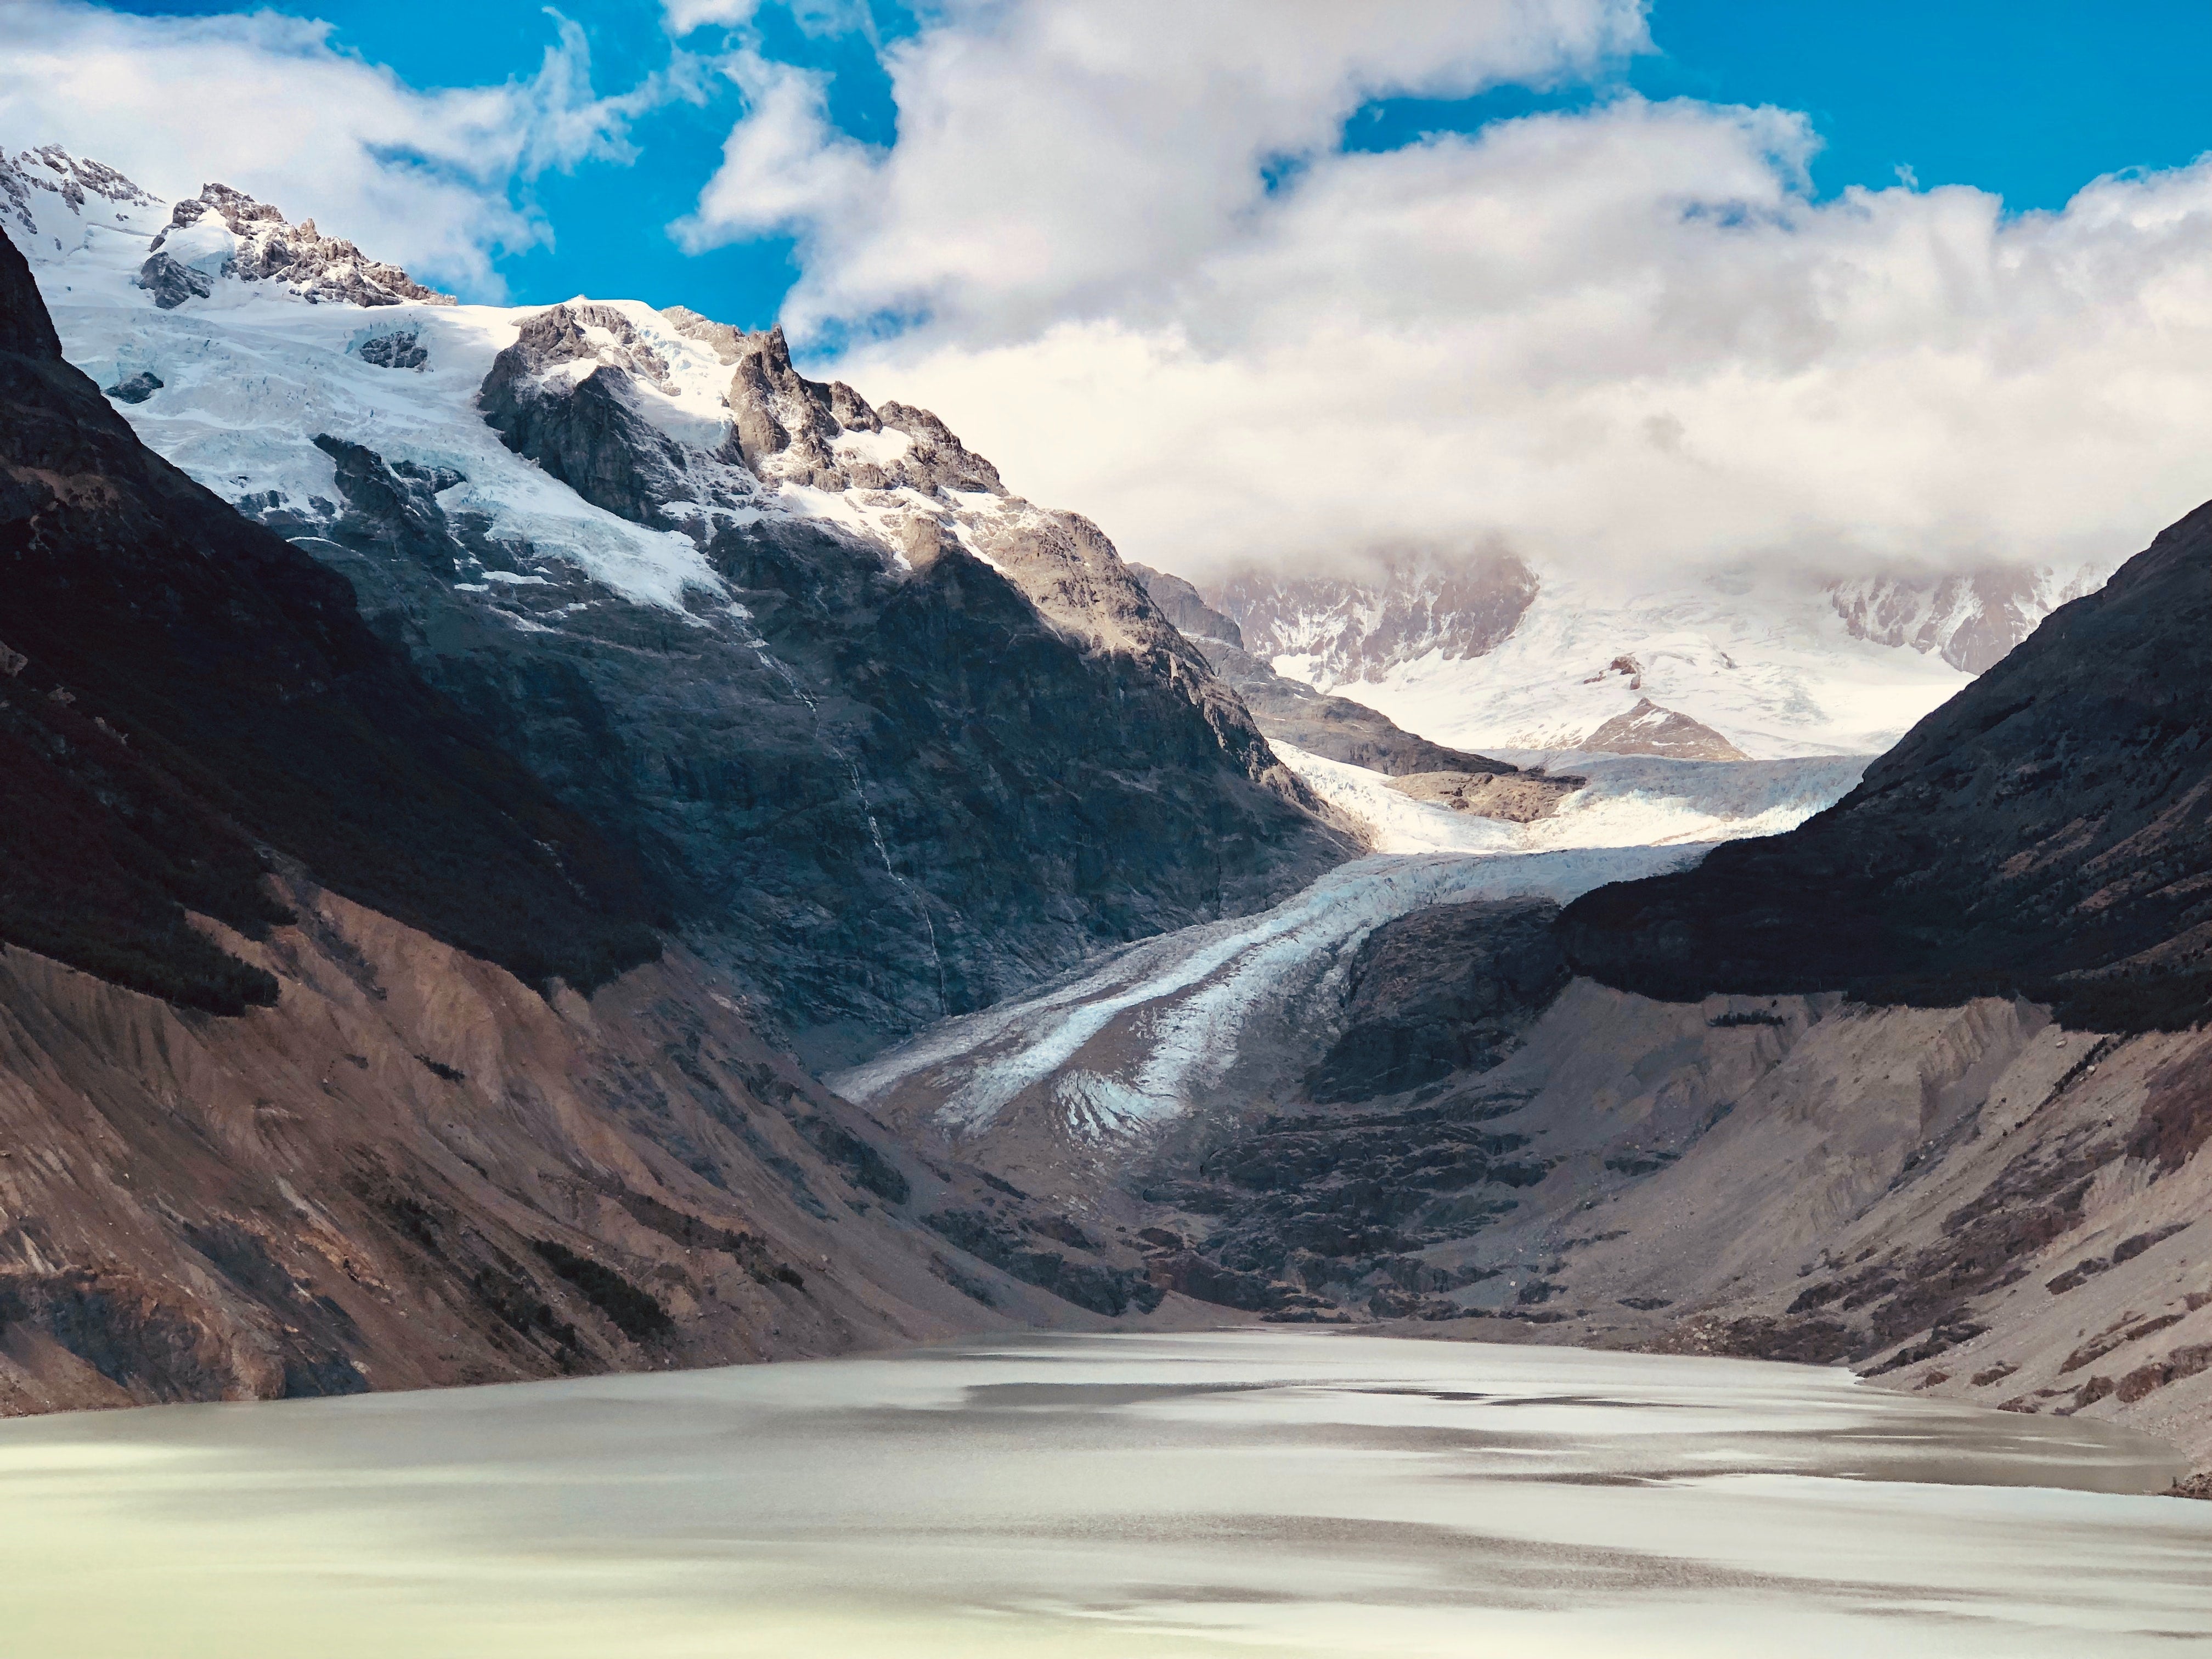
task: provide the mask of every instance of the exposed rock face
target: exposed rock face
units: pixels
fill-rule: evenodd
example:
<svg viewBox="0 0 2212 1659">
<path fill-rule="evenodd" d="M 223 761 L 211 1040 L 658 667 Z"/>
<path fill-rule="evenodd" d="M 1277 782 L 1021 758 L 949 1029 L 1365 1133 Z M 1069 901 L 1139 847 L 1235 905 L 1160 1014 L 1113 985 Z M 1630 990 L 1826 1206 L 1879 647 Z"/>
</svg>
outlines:
<svg viewBox="0 0 2212 1659">
<path fill-rule="evenodd" d="M 1954 666 L 1980 674 L 2000 660 L 2057 607 L 2095 589 L 2107 573 L 2107 567 L 2088 567 L 2066 573 L 2046 568 L 1996 568 L 1941 577 L 1861 579 L 1833 584 L 1828 591 L 1834 609 L 1853 635 L 1881 643 L 1939 654 Z"/>
<path fill-rule="evenodd" d="M 1563 919 L 1569 956 L 1581 969 L 1614 983 L 1661 995 L 1849 988 L 1865 1000 L 1950 1002 L 2000 988 L 2055 1003 L 2071 1024 L 2123 1030 L 2191 1024 L 2212 1003 L 2212 709 L 2202 690 L 2212 676 L 2212 508 L 2202 508 L 2165 532 L 2104 587 L 2055 611 L 2033 636 L 1874 763 L 1850 797 L 1786 836 L 1720 848 L 1694 872 L 1601 890 L 1578 901 Z"/>
<path fill-rule="evenodd" d="M 0 152 L 0 216 L 9 236 L 34 237 L 40 234 L 40 192 L 49 193 L 80 216 L 96 204 L 151 207 L 155 199 L 116 170 L 99 162 L 75 157 L 59 145 L 46 145 L 10 156 Z"/>
<path fill-rule="evenodd" d="M 0 937 L 136 987 L 204 1007 L 231 1010 L 275 994 L 275 983 L 217 951 L 183 921 L 182 906 L 256 935 L 281 916 L 259 884 L 275 859 L 304 860 L 326 884 L 534 980 L 555 974 L 588 987 L 656 953 L 655 904 L 634 866 L 470 728 L 364 626 L 344 584 L 269 532 L 251 524 L 146 449 L 87 377 L 68 366 L 24 259 L 9 242 L 0 247 L 0 611 L 13 670 L 0 685 L 0 732 L 9 802 L 0 817 Z"/>
<path fill-rule="evenodd" d="M 516 453 L 526 455 L 591 503 L 637 522 L 654 521 L 672 503 L 736 507 L 752 494 L 748 480 L 722 475 L 707 461 L 692 469 L 681 446 L 654 427 L 636 408 L 636 383 L 664 381 L 668 366 L 639 341 L 635 328 L 621 313 L 603 306 L 561 306 L 526 320 L 514 344 L 500 352 L 477 398 L 485 419 Z M 579 363 L 591 366 L 582 374 L 562 372 Z"/>
<path fill-rule="evenodd" d="M 1213 605 L 1237 623 L 1251 653 L 1265 660 L 1288 654 L 1312 659 L 1315 678 L 1324 684 L 1381 679 L 1390 668 L 1437 651 L 1448 659 L 1481 656 L 1509 636 L 1537 594 L 1537 579 L 1520 561 L 1507 555 L 1413 555 L 1387 556 L 1364 578 L 1325 576 L 1287 577 L 1255 570 L 1229 579 L 1214 596 Z"/>
<path fill-rule="evenodd" d="M 120 402 L 135 404 L 143 403 L 166 384 L 149 371 L 142 371 L 104 389 L 104 395 Z"/>
<path fill-rule="evenodd" d="M 1413 1089 L 1465 1069 L 1486 1070 L 1503 1059 L 1523 1029 L 1563 990 L 1570 975 L 1552 933 L 1559 907 L 1541 899 L 1435 906 L 1386 924 L 1369 936 L 1352 965 L 1346 1027 L 1308 1080 L 1310 1097 L 1318 1103 L 1358 1101 Z"/>
<path fill-rule="evenodd" d="M 391 333 L 376 336 L 362 343 L 359 349 L 359 355 L 364 362 L 394 369 L 421 369 L 428 364 L 428 352 L 420 343 L 419 334 L 414 331 L 398 331 Z"/>
<path fill-rule="evenodd" d="M 137 283 L 153 297 L 155 304 L 164 309 L 174 309 L 191 299 L 209 297 L 214 292 L 215 274 L 185 265 L 167 253 L 159 253 L 149 256 L 141 269 Z"/>
<path fill-rule="evenodd" d="M 617 309 L 571 304 L 531 318 L 486 377 L 479 404 L 502 440 L 598 506 L 637 523 L 680 530 L 702 545 L 729 602 L 696 607 L 690 629 L 580 595 L 552 571 L 501 589 L 499 606 L 532 619 L 525 632 L 489 617 L 417 554 L 343 563 L 375 612 L 430 673 L 572 801 L 639 848 L 675 894 L 696 948 L 756 983 L 805 1052 L 823 1060 L 852 1056 L 926 1020 L 982 1006 L 1107 944 L 1266 903 L 1350 852 L 1205 659 L 1161 617 L 1095 526 L 1021 502 L 933 416 L 799 378 L 779 334 L 747 335 L 680 311 L 672 321 L 730 367 L 731 422 L 711 447 L 672 435 L 671 366 Z M 896 518 L 896 550 L 843 524 L 764 513 L 769 485 L 853 491 Z M 387 490 L 371 498 L 342 470 L 349 511 L 328 530 L 328 556 L 415 541 Z M 514 562 L 476 524 L 447 520 L 453 568 Z"/>
<path fill-rule="evenodd" d="M 212 293 L 212 280 L 218 276 L 281 283 L 310 303 L 338 302 L 364 306 L 387 306 L 406 301 L 452 305 L 453 300 L 413 281 L 404 270 L 366 257 L 351 241 L 323 236 L 311 219 L 292 226 L 276 208 L 219 183 L 209 183 L 198 197 L 175 204 L 168 227 L 154 238 L 139 282 L 165 309 Z"/>
<path fill-rule="evenodd" d="M 1532 823 L 1555 814 L 1566 797 L 1587 781 L 1579 775 L 1516 770 L 1504 773 L 1448 770 L 1402 775 L 1394 780 L 1393 787 L 1415 799 L 1435 802 L 1454 810 L 1514 823 Z"/>
<path fill-rule="evenodd" d="M 1601 725 L 1584 739 L 1582 747 L 1591 751 L 1625 754 L 1647 754 L 1691 760 L 1743 760 L 1748 757 L 1718 732 L 1685 714 L 1662 708 L 1644 697 L 1631 710 Z"/>
<path fill-rule="evenodd" d="M 1168 620 L 1192 641 L 1226 646 L 1241 653 L 1246 650 L 1242 632 L 1235 621 L 1207 604 L 1195 586 L 1180 577 L 1137 562 L 1127 567 Z"/>
<path fill-rule="evenodd" d="M 1351 699 L 1325 694 L 1275 672 L 1269 664 L 1243 649 L 1241 629 L 1230 617 L 1206 605 L 1193 585 L 1166 573 L 1135 564 L 1128 568 L 1161 611 L 1184 635 L 1197 643 L 1214 672 L 1239 696 L 1266 736 L 1312 753 L 1394 776 L 1416 773 L 1513 774 L 1518 769 L 1505 763 L 1442 745 L 1402 730 L 1384 715 Z"/>
</svg>

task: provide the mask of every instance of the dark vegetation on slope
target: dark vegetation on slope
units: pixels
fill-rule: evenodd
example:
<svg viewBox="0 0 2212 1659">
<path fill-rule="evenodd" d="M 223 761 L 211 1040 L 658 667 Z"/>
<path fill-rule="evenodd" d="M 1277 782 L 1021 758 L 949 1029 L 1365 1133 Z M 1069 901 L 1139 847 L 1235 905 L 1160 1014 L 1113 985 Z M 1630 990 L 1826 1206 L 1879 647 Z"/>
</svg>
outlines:
<svg viewBox="0 0 2212 1659">
<path fill-rule="evenodd" d="M 275 999 L 275 981 L 208 944 L 183 918 L 190 908 L 257 937 L 283 915 L 258 884 L 271 854 L 301 860 L 329 887 L 536 981 L 556 974 L 586 988 L 657 953 L 654 901 L 635 868 L 476 732 L 363 625 L 346 584 L 274 534 L 247 521 L 145 447 L 87 377 L 68 365 L 23 257 L 0 238 L 0 938 L 177 1003 L 228 1013 Z"/>
<path fill-rule="evenodd" d="M 2122 1031 L 2188 1027 L 2212 1009 L 2212 505 L 2169 527 L 2097 593 L 2074 601 L 1873 765 L 1850 796 L 1788 835 L 1722 846 L 1693 871 L 1600 889 L 1571 905 L 1561 920 L 1564 946 L 1576 969 L 1619 988 L 1676 1000 L 1717 992 L 1759 994 L 1843 989 L 1866 1001 L 1943 1006 L 1982 994 L 2020 994 L 2051 1005 L 2075 1027 Z"/>
</svg>

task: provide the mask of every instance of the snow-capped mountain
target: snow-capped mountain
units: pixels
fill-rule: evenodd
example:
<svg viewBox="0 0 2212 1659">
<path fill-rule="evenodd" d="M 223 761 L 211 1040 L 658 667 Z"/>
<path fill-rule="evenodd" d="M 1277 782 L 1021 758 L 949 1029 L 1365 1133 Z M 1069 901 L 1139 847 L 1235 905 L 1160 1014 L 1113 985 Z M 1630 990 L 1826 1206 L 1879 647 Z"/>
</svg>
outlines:
<svg viewBox="0 0 2212 1659">
<path fill-rule="evenodd" d="M 1671 716 L 1708 730 L 1696 752 L 1718 758 L 1731 749 L 1754 757 L 1880 751 L 2019 641 L 2057 605 L 2100 585 L 2105 571 L 1994 570 L 1956 578 L 1883 576 L 1826 583 L 1792 568 L 1744 569 L 1662 580 L 1530 568 L 1491 554 L 1452 562 L 1435 555 L 1387 564 L 1363 578 L 1236 576 L 1207 591 L 1208 600 L 1237 623 L 1250 650 L 1290 677 L 1359 701 L 1437 741 L 1492 753 L 1589 749 L 1601 728 L 1608 744 L 1656 753 L 1638 735 Z"/>
<path fill-rule="evenodd" d="M 350 579 L 372 623 L 561 796 L 644 858 L 698 950 L 748 984 L 810 1053 L 852 1054 L 925 1019 L 987 1003 L 1127 938 L 1269 904 L 1353 850 L 1325 808 L 1275 757 L 1237 698 L 1158 612 L 1095 526 L 1023 501 L 932 415 L 799 376 L 781 337 L 619 300 L 517 308 L 456 304 L 355 247 L 219 185 L 172 207 L 109 170 L 49 147 L 0 164 L 7 232 L 30 257 L 70 360 L 95 379 L 154 450 Z"/>
<path fill-rule="evenodd" d="M 1835 609 L 1854 636 L 1938 655 L 1954 666 L 1977 675 L 1996 664 L 2060 605 L 2100 588 L 2112 571 L 2109 564 L 2093 564 L 2063 571 L 2046 567 L 2002 567 L 1941 577 L 1873 577 L 1835 583 L 1828 591 Z"/>
</svg>

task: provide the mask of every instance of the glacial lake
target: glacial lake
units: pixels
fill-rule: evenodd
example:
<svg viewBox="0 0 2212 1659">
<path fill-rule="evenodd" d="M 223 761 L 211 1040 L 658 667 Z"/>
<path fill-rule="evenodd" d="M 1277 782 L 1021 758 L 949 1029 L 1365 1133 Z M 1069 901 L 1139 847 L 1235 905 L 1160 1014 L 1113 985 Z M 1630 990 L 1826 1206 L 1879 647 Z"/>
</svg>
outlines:
<svg viewBox="0 0 2212 1659">
<path fill-rule="evenodd" d="M 2160 1444 L 2094 1421 L 2008 1415 L 1859 1386 L 1843 1372 L 1736 1361 L 1248 1330 L 1227 1334 L 1010 1337 L 870 1358 L 276 1404 L 189 1406 L 0 1423 L 0 1646 L 14 1659 L 823 1659 L 1430 1656 L 1436 1659 L 1770 1659 L 2172 1656 L 2212 1641 L 2212 1504 L 2142 1496 L 2174 1472 Z"/>
</svg>

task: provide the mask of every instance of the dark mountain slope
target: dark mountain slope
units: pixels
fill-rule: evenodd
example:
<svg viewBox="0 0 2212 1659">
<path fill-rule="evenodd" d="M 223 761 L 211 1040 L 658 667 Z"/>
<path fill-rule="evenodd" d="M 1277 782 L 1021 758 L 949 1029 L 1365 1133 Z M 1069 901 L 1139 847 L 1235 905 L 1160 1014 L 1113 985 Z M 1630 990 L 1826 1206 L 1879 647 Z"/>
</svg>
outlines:
<svg viewBox="0 0 2212 1659">
<path fill-rule="evenodd" d="M 1245 650 L 1241 630 L 1234 621 L 1206 604 L 1195 587 L 1179 577 L 1139 564 L 1128 567 L 1164 616 L 1200 647 L 1214 672 L 1240 696 L 1265 736 L 1325 757 L 1395 776 L 1446 772 L 1478 776 L 1514 775 L 1518 769 L 1509 763 L 1446 746 L 1405 731 L 1378 711 L 1348 698 L 1327 694 L 1276 672 L 1269 663 Z"/>
<path fill-rule="evenodd" d="M 672 441 L 631 407 L 666 367 L 622 310 L 568 305 L 529 318 L 482 384 L 480 410 L 507 446 L 617 518 L 692 534 L 722 588 L 693 592 L 687 612 L 632 601 L 568 562 L 496 540 L 471 509 L 441 501 L 450 477 L 324 434 L 345 507 L 333 515 L 308 501 L 242 503 L 352 583 L 371 625 L 563 801 L 638 854 L 678 913 L 684 942 L 744 985 L 784 1036 L 815 1063 L 848 1060 L 928 1021 L 982 1006 L 1128 939 L 1268 905 L 1354 853 L 1199 653 L 1159 615 L 1095 526 L 1021 502 L 933 416 L 799 377 L 780 335 L 750 335 L 673 312 L 722 356 L 734 426 L 716 453 Z M 773 479 L 862 499 L 896 482 L 917 509 L 898 548 L 839 522 L 732 506 L 772 499 L 732 450 Z M 892 475 L 836 441 L 890 434 L 902 450 Z M 522 565 L 529 582 L 484 582 Z"/>
<path fill-rule="evenodd" d="M 332 889 L 534 981 L 557 975 L 587 988 L 658 952 L 644 878 L 593 830 L 497 751 L 362 623 L 347 583 L 269 531 L 252 524 L 144 447 L 88 378 L 68 365 L 23 257 L 0 238 L 0 937 L 132 987 L 222 1012 L 275 998 L 276 981 L 216 950 L 184 921 L 180 906 L 210 915 L 255 938 L 284 914 L 259 885 L 271 854 L 301 860 Z"/>
<path fill-rule="evenodd" d="M 1695 871 L 1597 890 L 1562 916 L 1564 945 L 1577 969 L 1620 988 L 1677 1001 L 1709 994 L 1848 990 L 1866 1001 L 1947 1006 L 1985 993 L 2019 993 L 2054 1006 L 2067 1024 L 2107 1030 L 2171 1030 L 2202 1019 L 2212 1000 L 2212 505 L 2171 526 L 2098 592 L 2073 602 L 1875 764 L 1850 796 L 1788 835 L 1718 848 Z"/>
</svg>

